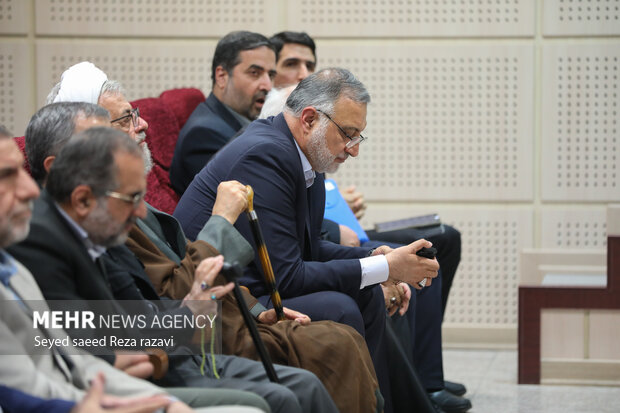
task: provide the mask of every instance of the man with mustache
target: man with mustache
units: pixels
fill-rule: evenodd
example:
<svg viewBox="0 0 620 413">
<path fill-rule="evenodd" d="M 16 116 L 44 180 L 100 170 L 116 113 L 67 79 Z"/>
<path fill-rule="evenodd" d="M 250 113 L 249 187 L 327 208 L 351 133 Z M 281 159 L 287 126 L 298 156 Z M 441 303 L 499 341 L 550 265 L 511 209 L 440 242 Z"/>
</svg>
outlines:
<svg viewBox="0 0 620 413">
<path fill-rule="evenodd" d="M 256 118 L 260 112 L 266 96 L 272 87 L 272 80 L 276 72 L 276 62 L 274 49 L 268 39 L 260 34 L 244 31 L 230 32 L 217 43 L 212 62 L 212 92 L 205 101 L 196 108 L 180 132 L 170 170 L 171 185 L 180 196 L 196 175 L 219 149 L 229 142 L 236 132 Z"/>
</svg>

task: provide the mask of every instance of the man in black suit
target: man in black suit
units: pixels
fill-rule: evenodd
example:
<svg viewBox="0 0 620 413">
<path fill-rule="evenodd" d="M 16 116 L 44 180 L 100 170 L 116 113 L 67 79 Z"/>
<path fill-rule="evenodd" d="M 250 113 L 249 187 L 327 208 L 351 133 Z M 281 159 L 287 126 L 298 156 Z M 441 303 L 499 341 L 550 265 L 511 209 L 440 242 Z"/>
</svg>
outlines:
<svg viewBox="0 0 620 413">
<path fill-rule="evenodd" d="M 349 72 L 343 69 L 328 69 L 312 75 L 303 81 L 288 99 L 286 112 L 270 119 L 253 122 L 242 135 L 227 146 L 199 174 L 182 197 L 174 213 L 190 239 L 197 235 L 200 223 L 205 223 L 212 211 L 218 182 L 232 178 L 253 186 L 255 192 L 254 205 L 259 216 L 279 288 L 285 304 L 306 313 L 314 320 L 329 319 L 350 324 L 365 336 L 386 402 L 385 411 L 390 412 L 389 387 L 386 377 L 383 341 L 385 322 L 383 295 L 378 283 L 388 280 L 408 282 L 420 288 L 417 283 L 425 279 L 428 284 L 437 275 L 438 261 L 418 257 L 414 252 L 431 244 L 424 240 L 390 251 L 386 248 L 349 248 L 319 239 L 325 201 L 322 172 L 332 172 L 350 156 L 358 156 L 361 132 L 366 126 L 366 106 L 370 98 L 364 86 Z M 243 282 L 256 297 L 267 295 L 256 257 L 246 270 Z M 235 225 L 246 239 L 253 240 L 248 220 L 241 216 Z M 343 319 L 344 313 L 352 316 Z"/>
<path fill-rule="evenodd" d="M 240 31 L 229 33 L 218 42 L 212 61 L 212 92 L 205 101 L 196 108 L 180 132 L 170 169 L 171 186 L 181 196 L 194 177 L 207 163 L 216 152 L 229 142 L 236 132 L 256 118 L 260 112 L 266 96 L 272 86 L 272 79 L 275 74 L 275 53 L 273 47 L 267 38 L 257 33 Z"/>
<path fill-rule="evenodd" d="M 75 137 L 64 146 L 49 172 L 46 190 L 36 203 L 31 233 L 25 241 L 13 247 L 10 251 L 32 271 L 48 300 L 83 300 L 83 306 L 91 305 L 87 300 L 105 300 L 110 310 L 124 315 L 120 302 L 115 301 L 112 291 L 112 274 L 105 271 L 101 258 L 108 250 L 123 243 L 136 220 L 147 215 L 143 200 L 146 184 L 142 149 L 125 134 L 110 128 L 92 128 Z M 193 356 L 172 356 L 170 360 L 170 369 L 162 384 L 189 384 L 193 386 L 244 389 L 265 396 L 273 411 L 335 411 L 335 407 L 324 388 L 312 373 L 288 367 L 275 366 L 283 385 L 268 382 L 260 363 L 234 357 L 214 356 L 221 379 L 209 369 L 202 376 Z M 232 289 L 228 287 L 197 288 L 186 303 L 189 311 L 196 313 L 194 306 L 207 305 Z M 206 271 L 204 281 L 211 285 L 222 261 L 212 258 Z M 133 299 L 141 299 L 140 293 Z M 209 367 L 216 368 L 215 362 Z"/>
</svg>

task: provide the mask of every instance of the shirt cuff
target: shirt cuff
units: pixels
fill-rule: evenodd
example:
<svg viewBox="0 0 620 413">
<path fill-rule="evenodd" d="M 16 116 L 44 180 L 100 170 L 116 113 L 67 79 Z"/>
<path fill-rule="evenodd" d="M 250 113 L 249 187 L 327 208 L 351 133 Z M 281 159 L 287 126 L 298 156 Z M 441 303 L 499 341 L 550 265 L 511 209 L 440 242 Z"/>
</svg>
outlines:
<svg viewBox="0 0 620 413">
<path fill-rule="evenodd" d="M 389 268 L 387 260 L 384 255 L 378 255 L 360 259 L 360 262 L 362 271 L 360 289 L 362 289 L 367 286 L 380 283 L 386 281 L 389 275 Z"/>
</svg>

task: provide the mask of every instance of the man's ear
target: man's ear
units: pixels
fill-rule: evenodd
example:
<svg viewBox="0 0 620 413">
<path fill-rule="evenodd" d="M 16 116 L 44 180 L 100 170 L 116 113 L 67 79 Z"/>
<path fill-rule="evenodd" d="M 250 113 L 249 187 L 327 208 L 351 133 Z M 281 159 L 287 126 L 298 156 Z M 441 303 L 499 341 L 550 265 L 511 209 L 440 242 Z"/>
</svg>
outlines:
<svg viewBox="0 0 620 413">
<path fill-rule="evenodd" d="M 50 173 L 49 172 L 55 159 L 55 155 L 51 155 L 47 157 L 46 157 L 43 162 L 44 170 L 45 168 L 46 173 Z"/>
<path fill-rule="evenodd" d="M 309 133 L 315 123 L 319 121 L 319 114 L 317 110 L 313 107 L 310 106 L 303 109 L 300 116 L 300 120 L 302 128 L 305 133 Z"/>
<path fill-rule="evenodd" d="M 217 66 L 215 70 L 215 82 L 218 88 L 222 90 L 225 89 L 226 86 L 228 82 L 229 76 L 228 72 L 221 66 Z"/>
<path fill-rule="evenodd" d="M 78 218 L 82 219 L 88 216 L 91 211 L 96 207 L 96 200 L 94 195 L 90 187 L 86 185 L 79 185 L 72 191 L 70 199 L 71 209 L 74 211 Z"/>
</svg>

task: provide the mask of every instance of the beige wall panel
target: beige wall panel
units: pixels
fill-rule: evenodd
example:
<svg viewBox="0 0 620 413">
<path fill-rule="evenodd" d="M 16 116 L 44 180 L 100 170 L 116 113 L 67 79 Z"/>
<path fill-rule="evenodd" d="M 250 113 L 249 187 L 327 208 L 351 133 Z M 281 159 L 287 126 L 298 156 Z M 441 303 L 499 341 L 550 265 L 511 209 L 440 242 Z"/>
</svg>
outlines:
<svg viewBox="0 0 620 413">
<path fill-rule="evenodd" d="M 607 207 L 606 217 L 607 227 L 607 232 L 608 236 L 620 236 L 620 204 L 609 204 Z"/>
<path fill-rule="evenodd" d="M 584 325 L 584 311 L 580 310 L 549 310 L 543 309 L 541 315 L 541 358 L 558 358 L 583 359 L 585 350 L 584 337 L 585 332 Z"/>
<path fill-rule="evenodd" d="M 594 43 L 574 45 L 560 44 L 547 45 L 543 48 L 542 97 L 542 119 L 543 123 L 542 148 L 543 174 L 542 178 L 543 200 L 602 201 L 620 201 L 620 175 L 618 169 L 620 162 L 620 89 L 619 73 L 620 65 L 620 44 Z"/>
<path fill-rule="evenodd" d="M 529 0 L 431 1 L 417 1 L 389 0 L 385 1 L 363 0 L 315 0 L 311 2 L 288 2 L 288 28 L 302 28 L 315 36 L 352 37 L 447 37 L 521 36 L 533 36 L 535 28 L 535 0 Z"/>
<path fill-rule="evenodd" d="M 587 0 L 545 0 L 543 14 L 543 32 L 545 36 L 584 35 L 592 36 L 620 34 L 620 2 L 617 0 L 599 0 L 595 1 Z"/>
<path fill-rule="evenodd" d="M 30 54 L 30 45 L 24 41 L 15 40 L 0 41 L 0 123 L 6 127 L 15 135 L 23 136 L 28 121 L 33 113 L 33 104 L 32 99 L 34 86 L 31 80 L 31 70 L 32 64 Z"/>
<path fill-rule="evenodd" d="M 0 34 L 24 34 L 28 33 L 30 27 L 29 14 L 30 16 L 31 5 L 30 1 L 20 0 L 0 0 Z"/>
<path fill-rule="evenodd" d="M 502 210 L 480 207 L 447 208 L 435 205 L 429 206 L 392 206 L 381 204 L 371 204 L 367 210 L 368 217 L 364 221 L 364 227 L 370 227 L 374 222 L 396 219 L 434 212 L 439 213 L 443 222 L 454 226 L 461 232 L 462 242 L 462 250 L 461 261 L 451 291 L 445 318 L 445 322 L 460 324 L 507 325 L 517 325 L 517 291 L 519 275 L 519 253 L 523 247 L 532 247 L 533 233 L 533 214 L 530 208 L 506 208 Z"/>
<path fill-rule="evenodd" d="M 589 336 L 590 342 L 590 359 L 601 359 L 620 360 L 620 311 L 590 310 L 590 332 Z"/>
<path fill-rule="evenodd" d="M 55 35 L 126 36 L 157 37 L 165 36 L 170 37 L 203 37 L 208 36 L 219 37 L 233 30 L 246 30 L 263 32 L 265 28 L 279 27 L 281 1 L 263 0 L 153 0 L 136 1 L 114 0 L 99 1 L 95 0 L 36 0 L 36 34 Z"/>
<path fill-rule="evenodd" d="M 112 79 L 119 80 L 127 90 L 128 98 L 132 100 L 144 97 L 157 96 L 163 91 L 171 88 L 190 87 L 197 87 L 207 94 L 210 90 L 211 59 L 216 41 L 185 42 L 181 43 L 169 41 L 81 41 L 71 42 L 42 40 L 37 42 L 37 58 L 38 62 L 37 83 L 37 104 L 42 105 L 53 85 L 58 82 L 63 71 L 73 64 L 85 60 L 91 61 L 103 70 Z"/>
<path fill-rule="evenodd" d="M 544 209 L 541 214 L 542 234 L 541 248 L 581 248 L 585 249 L 594 248 L 606 248 L 607 243 L 606 224 L 606 207 L 592 207 L 585 209 L 578 210 L 554 209 Z"/>
<path fill-rule="evenodd" d="M 367 141 L 361 146 L 359 159 L 350 159 L 337 175 L 340 181 L 347 183 L 364 182 L 367 199 L 392 200 L 529 200 L 533 197 L 533 163 L 531 154 L 533 146 L 533 48 L 521 45 L 502 45 L 420 46 L 410 42 L 324 42 L 318 45 L 320 66 L 341 66 L 349 69 L 366 84 L 373 99 L 368 112 Z"/>
</svg>

